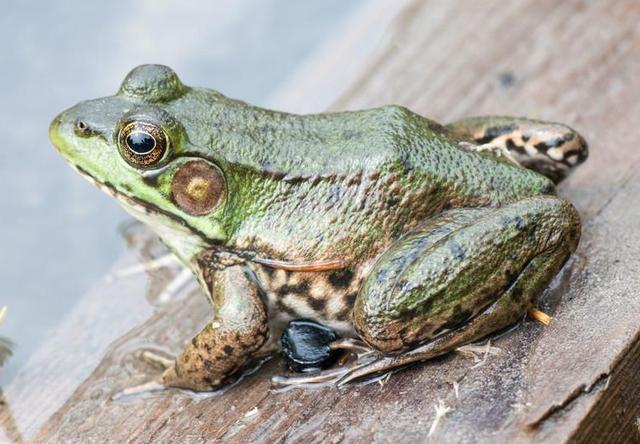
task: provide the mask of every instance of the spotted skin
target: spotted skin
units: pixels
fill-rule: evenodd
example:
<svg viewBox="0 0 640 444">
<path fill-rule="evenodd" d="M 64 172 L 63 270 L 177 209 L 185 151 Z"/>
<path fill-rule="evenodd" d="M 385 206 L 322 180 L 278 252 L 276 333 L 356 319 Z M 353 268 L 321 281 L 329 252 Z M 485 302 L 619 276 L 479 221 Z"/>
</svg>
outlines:
<svg viewBox="0 0 640 444">
<path fill-rule="evenodd" d="M 555 273 L 531 271 L 538 281 L 528 292 L 512 291 L 514 285 L 523 275 L 532 261 L 545 257 L 556 273 L 570 253 L 575 250 L 580 234 L 580 222 L 575 208 L 565 200 L 552 196 L 536 196 L 500 208 L 464 209 L 450 210 L 428 221 L 392 246 L 379 258 L 365 281 L 356 302 L 353 321 L 358 335 L 376 349 L 388 353 L 397 353 L 456 329 L 488 310 L 507 293 L 511 294 L 511 304 L 504 304 L 501 325 L 506 325 L 530 307 L 540 288 L 546 286 Z M 477 238 L 486 241 L 478 244 Z M 449 351 L 444 347 L 439 353 Z"/>
<path fill-rule="evenodd" d="M 258 352 L 268 341 L 270 333 L 266 308 L 259 289 L 255 284 L 251 271 L 246 266 L 234 265 L 223 268 L 209 268 L 207 273 L 201 277 L 206 287 L 210 289 L 215 309 L 214 319 L 205 326 L 176 359 L 174 364 L 163 373 L 161 380 L 163 384 L 195 390 L 210 390 L 224 384 L 233 375 L 237 375 L 254 358 L 258 356 Z M 230 313 L 234 315 L 231 321 Z"/>
<path fill-rule="evenodd" d="M 463 139 L 474 143 L 480 151 L 494 149 L 507 151 L 520 165 L 538 172 L 548 177 L 556 183 L 564 179 L 574 167 L 585 161 L 588 155 L 588 147 L 585 139 L 568 126 L 560 124 L 529 119 L 509 117 L 495 117 L 474 117 L 461 120 L 448 125 L 448 129 L 455 135 Z"/>
<path fill-rule="evenodd" d="M 355 300 L 363 280 L 366 266 L 360 266 L 354 270 L 350 268 L 317 272 L 289 271 L 256 264 L 251 265 L 258 281 L 263 288 L 270 321 L 274 335 L 281 331 L 289 320 L 304 318 L 316 320 L 334 329 L 344 336 L 354 336 L 355 332 L 351 322 L 351 315 Z"/>
</svg>

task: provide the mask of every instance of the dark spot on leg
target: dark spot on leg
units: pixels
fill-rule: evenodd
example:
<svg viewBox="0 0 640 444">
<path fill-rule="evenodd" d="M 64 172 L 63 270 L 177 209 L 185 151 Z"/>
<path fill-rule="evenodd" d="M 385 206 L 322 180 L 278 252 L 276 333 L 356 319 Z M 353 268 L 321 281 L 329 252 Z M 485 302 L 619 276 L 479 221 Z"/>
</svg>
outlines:
<svg viewBox="0 0 640 444">
<path fill-rule="evenodd" d="M 392 209 L 399 203 L 399 199 L 395 198 L 389 198 L 386 203 L 387 208 Z"/>
<path fill-rule="evenodd" d="M 433 305 L 436 299 L 435 300 L 434 296 L 423 301 L 421 306 L 420 309 L 421 313 L 426 313 L 430 312 Z"/>
<path fill-rule="evenodd" d="M 319 313 L 324 313 L 326 309 L 326 300 L 322 298 L 316 298 L 310 297 L 309 299 L 308 297 L 308 302 L 312 309 Z"/>
<path fill-rule="evenodd" d="M 449 322 L 452 326 L 453 327 L 461 324 L 468 320 L 472 315 L 472 311 L 467 309 L 463 310 L 462 310 L 454 315 L 453 317 Z"/>
<path fill-rule="evenodd" d="M 345 295 L 344 300 L 345 303 L 349 308 L 353 307 L 354 304 L 357 296 L 357 293 L 353 292 Z"/>
<path fill-rule="evenodd" d="M 535 145 L 535 148 L 541 151 L 545 152 L 551 148 L 557 147 L 563 143 L 564 143 L 562 138 L 555 138 L 557 139 L 552 139 L 546 140 Z"/>
<path fill-rule="evenodd" d="M 492 127 L 487 128 L 484 133 L 482 137 L 474 139 L 477 143 L 482 144 L 488 143 L 498 137 L 509 133 L 514 131 L 518 127 L 514 124 L 510 124 L 508 125 L 504 125 Z"/>
<path fill-rule="evenodd" d="M 417 315 L 425 314 L 429 313 L 434 303 L 441 295 L 436 294 L 431 297 L 423 301 L 418 309 L 406 309 L 401 311 L 398 315 L 397 319 L 404 322 L 408 322 L 412 319 L 416 318 Z M 460 310 L 463 308 L 458 304 L 454 310 Z"/>
<path fill-rule="evenodd" d="M 279 312 L 288 314 L 289 315 L 293 317 L 297 317 L 298 313 L 292 308 L 287 305 L 282 301 L 278 299 L 277 304 L 277 308 Z"/>
<path fill-rule="evenodd" d="M 353 278 L 353 272 L 349 269 L 343 269 L 330 272 L 328 276 L 329 281 L 333 287 L 338 288 L 348 288 Z"/>
<path fill-rule="evenodd" d="M 278 289 L 278 293 L 282 296 L 292 293 L 294 294 L 303 295 L 307 294 L 309 291 L 309 282 L 305 280 L 299 283 L 294 285 L 290 285 L 286 284 Z"/>
<path fill-rule="evenodd" d="M 526 150 L 522 146 L 515 144 L 513 140 L 510 138 L 506 140 L 506 146 L 509 151 L 513 151 L 517 152 L 521 154 L 526 154 Z"/>
<path fill-rule="evenodd" d="M 523 293 L 521 288 L 518 286 L 516 286 L 512 289 L 511 294 L 511 298 L 515 301 L 519 301 L 521 298 Z"/>
<path fill-rule="evenodd" d="M 223 348 L 224 353 L 228 355 L 232 354 L 234 351 L 234 347 L 230 345 L 225 345 Z"/>
<path fill-rule="evenodd" d="M 465 309 L 453 314 L 449 320 L 448 320 L 434 331 L 434 334 L 437 334 L 445 330 L 453 329 L 459 326 L 469 319 L 473 315 L 472 311 Z"/>
</svg>

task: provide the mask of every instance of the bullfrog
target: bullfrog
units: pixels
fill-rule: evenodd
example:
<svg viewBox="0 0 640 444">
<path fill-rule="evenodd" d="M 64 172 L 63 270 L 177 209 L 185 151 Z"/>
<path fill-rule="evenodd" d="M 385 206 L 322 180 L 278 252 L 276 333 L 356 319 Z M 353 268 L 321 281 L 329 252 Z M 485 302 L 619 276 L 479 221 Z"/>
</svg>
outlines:
<svg viewBox="0 0 640 444">
<path fill-rule="evenodd" d="M 555 184 L 588 156 L 585 139 L 566 125 L 516 117 L 472 117 L 444 126 L 400 106 L 390 105 L 366 110 L 297 115 L 253 106 L 209 89 L 186 86 L 168 66 L 143 64 L 129 72 L 115 95 L 79 103 L 55 117 L 50 126 L 50 137 L 56 149 L 80 174 L 120 202 L 135 217 L 149 226 L 176 257 L 194 274 L 211 304 L 211 319 L 156 380 L 160 385 L 201 391 L 214 390 L 232 381 L 256 360 L 273 352 L 283 328 L 291 319 L 309 319 L 323 324 L 374 352 L 374 359 L 329 371 L 323 378 L 342 384 L 437 356 L 482 338 L 521 319 L 578 245 L 581 229 L 579 214 L 572 204 L 556 195 Z"/>
</svg>

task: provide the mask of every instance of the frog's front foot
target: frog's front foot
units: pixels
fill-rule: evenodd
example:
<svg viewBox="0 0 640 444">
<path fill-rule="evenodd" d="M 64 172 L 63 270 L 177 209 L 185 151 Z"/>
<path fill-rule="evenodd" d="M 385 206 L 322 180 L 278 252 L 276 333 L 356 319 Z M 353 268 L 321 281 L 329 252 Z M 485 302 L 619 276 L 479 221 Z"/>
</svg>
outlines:
<svg viewBox="0 0 640 444">
<path fill-rule="evenodd" d="M 221 381 L 215 381 L 209 376 L 206 377 L 206 382 L 202 383 L 199 378 L 194 378 L 193 375 L 184 376 L 180 376 L 176 368 L 178 364 L 176 360 L 167 358 L 154 352 L 148 351 L 144 351 L 141 355 L 142 359 L 154 367 L 160 367 L 163 371 L 160 375 L 146 382 L 126 388 L 116 394 L 113 399 L 161 391 L 170 388 L 180 388 L 189 389 L 197 391 L 210 391 L 216 389 L 221 383 Z"/>
<path fill-rule="evenodd" d="M 141 394 L 159 391 L 166 389 L 167 387 L 163 382 L 162 375 L 143 383 L 126 388 L 114 394 L 114 399 L 118 399 L 124 397 Z M 139 354 L 139 358 L 150 365 L 161 369 L 165 372 L 172 367 L 173 367 L 175 360 L 164 355 L 150 350 L 144 350 Z"/>
<path fill-rule="evenodd" d="M 247 270 L 240 266 L 231 266 L 215 272 L 210 286 L 217 289 L 216 297 L 217 303 L 215 319 L 208 323 L 188 344 L 180 355 L 174 360 L 150 351 L 142 352 L 142 358 L 153 365 L 165 369 L 161 376 L 148 383 L 125 390 L 122 394 L 130 394 L 170 387 L 199 391 L 212 391 L 218 389 L 226 382 L 241 374 L 244 368 L 259 357 L 259 351 L 268 339 L 269 333 L 265 307 L 258 290 Z"/>
</svg>

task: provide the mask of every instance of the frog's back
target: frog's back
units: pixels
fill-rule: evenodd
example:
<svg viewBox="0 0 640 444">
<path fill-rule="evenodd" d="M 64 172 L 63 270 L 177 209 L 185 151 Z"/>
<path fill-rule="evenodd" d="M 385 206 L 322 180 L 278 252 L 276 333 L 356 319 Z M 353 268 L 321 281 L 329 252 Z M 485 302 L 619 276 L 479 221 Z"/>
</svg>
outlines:
<svg viewBox="0 0 640 444">
<path fill-rule="evenodd" d="M 462 150 L 444 127 L 401 106 L 391 105 L 366 110 L 304 115 L 296 115 L 264 109 L 231 99 L 209 90 L 196 90 L 195 96 L 209 115 L 195 114 L 201 121 L 190 127 L 202 129 L 189 136 L 197 140 L 197 145 L 206 146 L 236 168 L 251 170 L 291 181 L 383 173 L 390 170 L 410 172 L 431 183 L 439 183 L 471 196 L 483 196 L 493 202 L 512 200 L 512 196 L 518 196 L 553 192 L 553 185 L 542 176 L 486 156 Z M 193 119 L 193 98 L 185 115 L 180 117 L 181 121 Z"/>
<path fill-rule="evenodd" d="M 231 99 L 209 90 L 197 90 L 189 102 L 189 108 L 176 107 L 170 111 L 182 122 L 190 122 L 186 126 L 190 138 L 196 146 L 207 147 L 215 155 L 221 156 L 225 162 L 234 167 L 289 178 L 329 177 L 371 172 L 390 162 L 398 159 L 399 153 L 394 142 L 396 132 L 394 122 L 398 115 L 399 107 L 390 106 L 360 111 L 298 115 L 264 109 Z M 194 99 L 200 102 L 198 107 L 193 105 Z M 194 113 L 193 108 L 207 111 Z"/>
<path fill-rule="evenodd" d="M 361 111 L 333 113 L 300 116 L 261 109 L 220 96 L 199 95 L 209 114 L 198 116 L 201 125 L 209 125 L 208 129 L 189 134 L 189 139 L 197 146 L 206 146 L 214 161 L 221 161 L 230 184 L 232 200 L 228 207 L 225 230 L 231 234 L 230 247 L 240 249 L 260 249 L 275 257 L 300 260 L 336 257 L 375 255 L 388 241 L 401 235 L 421 221 L 450 207 L 499 205 L 525 196 L 553 192 L 553 186 L 542 176 L 479 154 L 461 150 L 443 127 L 402 107 L 390 106 Z M 178 118 L 183 121 L 193 117 L 192 112 Z M 196 121 L 187 127 L 199 127 Z"/>
<path fill-rule="evenodd" d="M 533 195 L 554 193 L 553 184 L 546 178 L 534 172 L 497 159 L 490 154 L 485 155 L 460 149 L 457 140 L 441 125 L 400 106 L 390 105 L 367 110 L 309 115 L 293 115 L 248 106 L 246 112 L 250 114 L 233 120 L 245 122 L 244 126 L 236 125 L 232 131 L 225 130 L 227 146 L 222 148 L 226 160 L 238 166 L 293 181 L 326 178 L 345 178 L 365 175 L 376 176 L 390 174 L 411 175 L 416 185 L 439 188 L 444 199 L 448 189 L 454 191 L 453 199 L 462 200 L 469 205 L 500 204 Z"/>
</svg>

